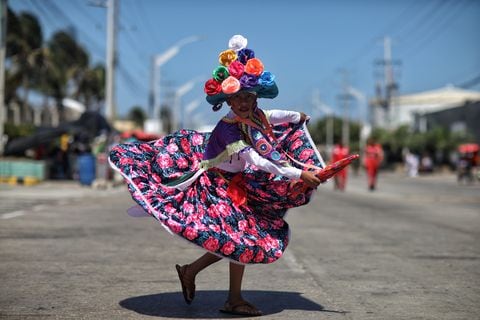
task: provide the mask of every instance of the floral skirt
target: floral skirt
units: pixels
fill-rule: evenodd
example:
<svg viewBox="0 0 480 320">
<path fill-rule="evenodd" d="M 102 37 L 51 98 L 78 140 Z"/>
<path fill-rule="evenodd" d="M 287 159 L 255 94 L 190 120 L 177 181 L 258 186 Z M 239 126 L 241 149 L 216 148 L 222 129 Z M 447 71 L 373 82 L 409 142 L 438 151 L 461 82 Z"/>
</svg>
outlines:
<svg viewBox="0 0 480 320">
<path fill-rule="evenodd" d="M 294 182 L 282 176 L 274 175 L 250 166 L 240 173 L 232 173 L 215 168 L 202 172 L 185 190 L 178 190 L 171 184 L 190 176 L 197 171 L 210 134 L 187 130 L 181 130 L 161 139 L 147 143 L 141 142 L 115 145 L 110 154 L 110 163 L 126 180 L 133 199 L 150 215 L 160 221 L 167 230 L 217 255 L 243 264 L 252 263 L 271 263 L 281 257 L 288 244 L 289 238 L 289 226 L 283 218 L 289 208 L 298 207 L 309 202 L 313 189 L 308 188 L 302 193 L 297 192 L 300 181 Z M 305 125 L 290 125 L 275 126 L 275 133 L 283 150 L 292 157 L 300 162 L 320 167 L 324 164 L 309 135 Z M 247 194 L 246 202 L 240 205 L 231 198 L 228 188 L 233 179 Z"/>
</svg>

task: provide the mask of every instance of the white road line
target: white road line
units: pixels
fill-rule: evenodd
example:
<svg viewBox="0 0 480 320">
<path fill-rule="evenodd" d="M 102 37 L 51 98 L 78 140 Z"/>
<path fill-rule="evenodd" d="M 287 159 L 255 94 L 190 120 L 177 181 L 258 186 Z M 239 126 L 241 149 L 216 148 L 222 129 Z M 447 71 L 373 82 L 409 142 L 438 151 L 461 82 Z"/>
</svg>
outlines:
<svg viewBox="0 0 480 320">
<path fill-rule="evenodd" d="M 23 211 L 13 211 L 15 212 L 6 213 L 1 215 L 0 218 L 3 219 L 9 219 L 25 215 L 25 212 Z"/>
<path fill-rule="evenodd" d="M 294 255 L 293 256 L 292 250 L 285 252 L 285 254 L 283 256 L 288 267 L 292 272 L 297 273 L 303 274 L 306 273 L 306 272 L 303 266 L 299 263 L 298 262 Z"/>
<path fill-rule="evenodd" d="M 44 209 L 48 207 L 49 206 L 45 205 L 41 204 L 42 205 L 37 205 L 32 208 L 33 211 L 39 211 Z"/>
</svg>

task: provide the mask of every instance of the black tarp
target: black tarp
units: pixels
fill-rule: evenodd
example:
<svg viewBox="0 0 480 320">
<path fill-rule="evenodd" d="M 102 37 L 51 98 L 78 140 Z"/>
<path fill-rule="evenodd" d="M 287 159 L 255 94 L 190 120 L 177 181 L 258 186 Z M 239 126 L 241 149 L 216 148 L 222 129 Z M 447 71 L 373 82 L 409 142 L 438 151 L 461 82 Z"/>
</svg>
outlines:
<svg viewBox="0 0 480 320">
<path fill-rule="evenodd" d="M 26 150 L 48 144 L 58 138 L 63 134 L 67 133 L 73 136 L 82 136 L 82 140 L 90 140 L 102 133 L 110 133 L 112 129 L 104 117 L 98 112 L 89 111 L 83 113 L 79 119 L 71 122 L 64 123 L 54 128 L 40 127 L 35 130 L 35 133 L 30 136 L 13 139 L 8 142 L 5 147 L 4 155 L 22 155 Z"/>
</svg>

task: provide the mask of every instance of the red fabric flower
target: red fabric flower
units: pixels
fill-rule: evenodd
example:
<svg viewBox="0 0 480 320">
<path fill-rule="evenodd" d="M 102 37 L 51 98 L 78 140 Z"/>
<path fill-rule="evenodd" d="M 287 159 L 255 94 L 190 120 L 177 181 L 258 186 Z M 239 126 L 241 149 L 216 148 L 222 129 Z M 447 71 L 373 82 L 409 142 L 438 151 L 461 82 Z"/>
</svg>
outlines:
<svg viewBox="0 0 480 320">
<path fill-rule="evenodd" d="M 227 193 L 230 198 L 232 201 L 236 206 L 240 206 L 246 203 L 247 197 L 247 196 L 244 185 L 245 183 L 243 179 L 243 175 L 242 174 L 238 174 L 234 176 L 234 177 L 230 182 L 230 183 L 227 189 Z"/>
<path fill-rule="evenodd" d="M 207 95 L 212 96 L 217 94 L 221 92 L 222 90 L 221 83 L 218 82 L 214 79 L 209 79 L 205 84 L 204 91 Z"/>
</svg>

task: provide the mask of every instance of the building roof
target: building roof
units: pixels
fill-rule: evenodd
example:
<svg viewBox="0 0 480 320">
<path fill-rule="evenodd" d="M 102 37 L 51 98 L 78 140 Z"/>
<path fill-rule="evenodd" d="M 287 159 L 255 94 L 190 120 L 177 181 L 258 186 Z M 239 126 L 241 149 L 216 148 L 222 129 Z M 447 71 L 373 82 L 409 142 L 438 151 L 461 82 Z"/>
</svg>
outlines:
<svg viewBox="0 0 480 320">
<path fill-rule="evenodd" d="M 448 85 L 442 88 L 413 94 L 397 96 L 392 98 L 392 104 L 397 106 L 408 105 L 433 105 L 447 107 L 451 107 L 464 105 L 468 101 L 480 101 L 480 92 L 476 91 L 466 90 L 451 85 Z"/>
</svg>

